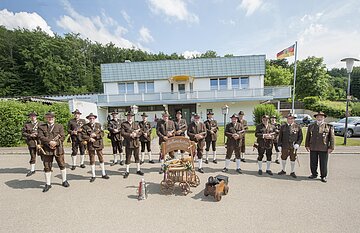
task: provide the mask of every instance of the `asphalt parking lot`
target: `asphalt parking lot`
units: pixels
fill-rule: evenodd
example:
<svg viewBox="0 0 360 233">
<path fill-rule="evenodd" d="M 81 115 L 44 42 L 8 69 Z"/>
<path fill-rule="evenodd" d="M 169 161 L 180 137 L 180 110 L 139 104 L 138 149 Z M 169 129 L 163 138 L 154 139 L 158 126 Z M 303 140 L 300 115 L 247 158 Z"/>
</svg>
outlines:
<svg viewBox="0 0 360 233">
<path fill-rule="evenodd" d="M 2 154 L 0 158 L 0 180 L 1 232 L 173 232 L 357 232 L 360 224 L 360 170 L 358 166 L 360 159 L 359 155 L 350 153 L 334 154 L 330 156 L 328 183 L 324 184 L 317 180 L 309 180 L 309 158 L 305 153 L 300 156 L 301 167 L 296 166 L 298 178 L 294 179 L 288 176 L 279 176 L 257 175 L 256 155 L 247 155 L 247 162 L 242 164 L 243 175 L 234 173 L 235 163 L 230 164 L 232 169 L 228 172 L 230 192 L 218 203 L 211 197 L 204 197 L 203 191 L 207 177 L 220 174 L 224 164 L 223 155 L 219 152 L 219 164 L 204 165 L 205 174 L 198 174 L 202 183 L 197 188 L 191 188 L 191 194 L 183 196 L 178 186 L 173 195 L 161 195 L 159 182 L 163 179 L 158 173 L 159 164 L 144 164 L 143 169 L 148 189 L 148 200 L 137 201 L 136 189 L 141 177 L 135 174 L 135 165 L 131 165 L 131 174 L 127 180 L 122 177 L 125 167 L 119 165 L 112 167 L 106 165 L 110 179 L 104 180 L 98 177 L 94 183 L 89 183 L 90 167 L 84 169 L 78 168 L 74 171 L 68 170 L 68 179 L 71 186 L 67 189 L 61 186 L 60 171 L 56 167 L 53 174 L 53 188 L 47 193 L 42 193 L 44 178 L 40 161 L 37 162 L 37 171 L 35 175 L 26 178 L 28 155 Z M 280 171 L 280 165 L 272 164 L 273 173 Z M 97 165 L 97 175 L 100 176 L 100 169 Z M 106 155 L 106 162 L 113 158 Z M 66 161 L 70 162 L 70 157 L 66 156 Z"/>
</svg>

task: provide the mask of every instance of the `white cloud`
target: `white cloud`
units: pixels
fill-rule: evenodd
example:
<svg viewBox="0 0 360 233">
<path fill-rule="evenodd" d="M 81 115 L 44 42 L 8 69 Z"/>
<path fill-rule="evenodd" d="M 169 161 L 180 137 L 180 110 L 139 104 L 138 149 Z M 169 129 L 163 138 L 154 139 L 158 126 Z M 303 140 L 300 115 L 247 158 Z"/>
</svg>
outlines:
<svg viewBox="0 0 360 233">
<path fill-rule="evenodd" d="M 343 18 L 341 17 L 346 17 L 346 14 L 342 14 L 338 11 L 344 11 L 344 9 L 350 9 L 348 4 L 346 8 L 342 8 L 337 6 L 334 6 L 322 12 L 316 13 L 312 15 L 305 15 L 294 23 L 294 30 L 298 31 L 297 38 L 298 36 L 298 50 L 299 58 L 303 59 L 309 56 L 324 57 L 324 62 L 328 68 L 339 67 L 344 67 L 344 64 L 340 60 L 345 57 L 360 57 L 360 38 L 360 32 L 351 28 L 342 27 L 342 24 L 337 24 L 335 23 Z M 337 18 L 333 18 L 335 12 L 338 15 Z"/>
<path fill-rule="evenodd" d="M 151 11 L 156 14 L 164 14 L 167 18 L 168 19 L 173 18 L 179 21 L 185 21 L 189 23 L 198 23 L 199 21 L 199 17 L 195 14 L 188 11 L 186 1 L 184 0 L 148 0 L 148 3 Z"/>
<path fill-rule="evenodd" d="M 251 15 L 262 6 L 263 3 L 262 0 L 242 0 L 241 4 L 237 7 L 243 9 L 246 11 L 246 16 L 250 16 Z"/>
<path fill-rule="evenodd" d="M 202 54 L 201 53 L 195 50 L 193 51 L 186 51 L 181 54 L 187 59 L 190 59 L 198 57 Z"/>
<path fill-rule="evenodd" d="M 31 30 L 35 29 L 39 27 L 45 32 L 51 36 L 55 35 L 54 34 L 51 29 L 51 28 L 47 23 L 41 16 L 34 12 L 35 13 L 22 12 L 14 13 L 5 9 L 4 9 L 0 11 L 0 25 L 4 26 L 8 29 L 12 29 L 23 28 Z"/>
<path fill-rule="evenodd" d="M 106 15 L 104 11 L 102 11 L 101 16 L 89 17 L 84 16 L 75 11 L 67 0 L 63 1 L 65 8 L 66 12 L 70 15 L 65 15 L 61 17 L 57 21 L 57 25 L 62 28 L 71 32 L 78 33 L 84 38 L 88 38 L 93 41 L 100 42 L 98 43 L 106 44 L 111 42 L 120 47 L 125 48 L 139 47 L 140 46 L 124 38 L 124 34 L 127 34 L 127 29 L 118 24 L 117 21 Z"/>
<path fill-rule="evenodd" d="M 221 19 L 220 22 L 221 24 L 228 25 L 232 25 L 232 26 L 236 25 L 236 22 L 233 20 L 227 20 Z"/>
<path fill-rule="evenodd" d="M 132 22 L 131 18 L 125 10 L 122 10 L 121 13 L 122 16 L 129 26 L 130 27 L 132 27 Z"/>
<path fill-rule="evenodd" d="M 149 29 L 143 26 L 139 31 L 140 36 L 139 41 L 146 43 L 153 42 L 154 40 L 151 34 Z"/>
</svg>

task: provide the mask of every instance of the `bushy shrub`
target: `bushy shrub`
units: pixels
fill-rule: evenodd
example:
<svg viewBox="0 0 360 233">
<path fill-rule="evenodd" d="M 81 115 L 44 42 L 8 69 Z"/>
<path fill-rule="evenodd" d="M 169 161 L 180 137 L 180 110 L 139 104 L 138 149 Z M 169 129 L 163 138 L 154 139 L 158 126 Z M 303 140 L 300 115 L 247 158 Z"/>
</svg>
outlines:
<svg viewBox="0 0 360 233">
<path fill-rule="evenodd" d="M 311 107 L 311 106 L 320 101 L 319 97 L 315 96 L 308 96 L 310 97 L 305 97 L 303 100 L 303 102 L 305 106 L 305 108 L 310 109 Z"/>
<path fill-rule="evenodd" d="M 35 110 L 38 114 L 38 121 L 44 121 L 44 114 L 49 111 L 53 111 L 56 115 L 56 122 L 62 124 L 66 131 L 67 127 L 67 123 L 71 116 L 68 105 L 67 103 L 56 103 L 52 105 L 45 105 L 41 103 L 30 102 L 24 103 L 17 101 L 4 101 L 0 101 L 0 146 L 4 147 L 15 146 L 19 145 L 23 142 L 22 133 L 22 129 L 25 122 L 28 121 L 28 113 Z"/>
<path fill-rule="evenodd" d="M 274 115 L 276 116 L 278 121 L 280 120 L 280 114 L 276 109 L 274 105 L 270 104 L 260 104 L 255 106 L 253 111 L 254 121 L 257 124 L 261 123 L 261 119 L 263 115 L 267 115 L 271 116 Z"/>
</svg>

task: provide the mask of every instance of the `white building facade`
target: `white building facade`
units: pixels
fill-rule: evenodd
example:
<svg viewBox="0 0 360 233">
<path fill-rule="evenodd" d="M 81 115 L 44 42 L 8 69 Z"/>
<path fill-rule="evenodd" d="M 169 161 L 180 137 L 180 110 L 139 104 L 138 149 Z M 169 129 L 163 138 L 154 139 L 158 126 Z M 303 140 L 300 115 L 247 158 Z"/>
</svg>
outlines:
<svg viewBox="0 0 360 233">
<path fill-rule="evenodd" d="M 250 56 L 243 56 L 173 60 L 115 63 L 101 65 L 101 77 L 104 88 L 104 94 L 93 95 L 88 98 L 82 97 L 82 101 L 96 102 L 98 112 L 102 117 L 113 111 L 125 112 L 133 105 L 137 105 L 139 109 L 135 120 L 140 120 L 142 112 L 146 112 L 149 116 L 149 120 L 154 120 L 161 117 L 161 113 L 167 109 L 173 118 L 176 111 L 181 110 L 185 119 L 189 122 L 193 113 L 199 113 L 202 119 L 206 121 L 206 113 L 213 110 L 215 119 L 222 125 L 224 121 L 221 108 L 225 105 L 229 106 L 229 114 L 237 113 L 241 110 L 245 112 L 245 119 L 251 124 L 253 120 L 252 112 L 255 105 L 267 101 L 277 99 L 285 99 L 291 97 L 291 86 L 275 87 L 264 87 L 265 63 L 265 55 L 252 55 Z M 98 119 L 102 123 L 107 119 Z M 71 99 L 79 99 L 74 95 Z"/>
</svg>

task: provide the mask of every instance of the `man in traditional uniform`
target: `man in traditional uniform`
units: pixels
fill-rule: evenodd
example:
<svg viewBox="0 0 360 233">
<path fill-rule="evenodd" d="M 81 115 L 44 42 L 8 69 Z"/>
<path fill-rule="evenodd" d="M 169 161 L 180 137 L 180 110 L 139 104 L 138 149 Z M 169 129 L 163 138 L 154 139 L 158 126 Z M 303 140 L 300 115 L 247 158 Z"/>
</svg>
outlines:
<svg viewBox="0 0 360 233">
<path fill-rule="evenodd" d="M 334 149 L 335 141 L 334 131 L 333 127 L 325 122 L 326 114 L 322 112 L 319 112 L 313 116 L 316 118 L 316 122 L 310 125 L 309 125 L 307 133 L 305 142 L 305 146 L 306 150 L 310 152 L 310 163 L 311 173 L 312 173 L 309 177 L 310 179 L 314 179 L 318 176 L 317 169 L 318 165 L 318 161 L 320 161 L 320 171 L 321 181 L 325 183 L 327 182 L 327 170 L 328 156 L 332 153 Z"/>
<path fill-rule="evenodd" d="M 245 138 L 246 134 L 245 134 L 248 129 L 248 125 L 246 120 L 244 118 L 244 113 L 243 111 L 239 111 L 238 116 L 239 116 L 239 120 L 238 122 L 242 124 L 242 127 L 244 131 L 242 134 L 241 146 L 241 155 L 240 153 L 241 160 L 242 162 L 246 162 L 245 157 Z"/>
<path fill-rule="evenodd" d="M 147 150 L 149 161 L 149 163 L 153 164 L 155 162 L 152 160 L 151 143 L 151 134 L 152 128 L 150 122 L 148 122 L 148 115 L 144 112 L 141 116 L 143 121 L 139 122 L 139 126 L 141 130 L 140 143 L 141 141 L 141 155 L 140 164 L 143 164 L 144 162 L 145 153 L 145 149 Z"/>
<path fill-rule="evenodd" d="M 158 121 L 157 124 L 156 128 L 156 132 L 159 138 L 159 143 L 161 149 L 161 147 L 162 142 L 165 142 L 168 138 L 176 136 L 175 135 L 176 128 L 173 121 L 169 119 L 169 113 L 166 111 L 163 112 L 162 117 L 163 119 Z M 166 155 L 165 155 L 160 152 L 160 156 L 161 168 L 159 172 L 161 174 L 163 173 L 163 169 L 164 161 L 166 157 Z M 173 151 L 168 153 L 171 158 L 174 158 L 174 152 Z"/>
<path fill-rule="evenodd" d="M 240 165 L 241 161 L 240 157 L 241 145 L 241 141 L 243 137 L 243 133 L 244 131 L 243 126 L 242 124 L 238 122 L 238 116 L 237 114 L 233 114 L 230 118 L 231 118 L 231 122 L 226 125 L 225 130 L 225 135 L 227 138 L 226 155 L 225 166 L 223 170 L 221 171 L 226 172 L 227 172 L 230 164 L 230 160 L 234 151 L 235 154 L 236 164 L 236 170 L 239 174 L 243 173 L 241 171 Z"/>
<path fill-rule="evenodd" d="M 200 173 L 204 173 L 202 166 L 203 149 L 205 145 L 205 138 L 207 134 L 207 131 L 204 123 L 200 121 L 200 115 L 198 114 L 194 114 L 193 118 L 194 118 L 193 122 L 190 123 L 188 129 L 187 133 L 191 141 L 192 141 L 196 142 L 197 146 L 196 148 L 197 152 L 198 164 L 198 170 Z"/>
<path fill-rule="evenodd" d="M 30 155 L 30 162 L 29 160 L 30 166 L 30 170 L 27 174 L 26 177 L 33 175 L 35 172 L 36 157 L 37 153 L 38 145 L 40 145 L 40 143 L 38 137 L 38 128 L 42 123 L 37 121 L 37 114 L 36 112 L 32 112 L 28 114 L 29 118 L 30 121 L 26 123 L 25 124 L 22 130 L 22 134 L 26 141 Z"/>
<path fill-rule="evenodd" d="M 38 136 L 44 151 L 45 151 L 46 155 L 43 155 L 42 158 L 44 166 L 45 177 L 46 183 L 43 192 L 47 192 L 51 187 L 51 180 L 52 166 L 54 157 L 60 169 L 62 177 L 62 186 L 66 187 L 70 186 L 67 180 L 66 175 L 66 171 L 64 157 L 64 152 L 63 143 L 65 139 L 64 127 L 60 124 L 55 123 L 55 115 L 52 111 L 45 114 L 46 123 L 41 124 L 38 129 Z"/>
<path fill-rule="evenodd" d="M 287 123 L 282 125 L 279 130 L 278 143 L 278 148 L 281 152 L 281 156 L 282 170 L 277 175 L 282 175 L 286 174 L 285 170 L 287 157 L 290 157 L 291 168 L 291 172 L 290 174 L 293 178 L 297 177 L 295 173 L 295 168 L 296 152 L 299 148 L 303 139 L 302 129 L 299 125 L 295 123 L 295 115 L 291 113 L 287 115 Z"/>
<path fill-rule="evenodd" d="M 121 121 L 118 117 L 118 113 L 116 112 L 112 112 L 111 115 L 112 115 L 112 119 L 108 122 L 109 137 L 111 141 L 113 152 L 113 163 L 109 166 L 113 166 L 118 163 L 117 158 L 117 153 L 119 153 L 120 159 L 119 165 L 123 165 L 124 164 L 123 159 L 123 139 L 121 135 L 121 126 L 122 122 Z"/>
<path fill-rule="evenodd" d="M 277 117 L 274 115 L 273 114 L 270 118 L 271 124 L 272 125 L 274 126 L 276 133 L 275 137 L 274 138 L 274 146 L 276 154 L 276 156 L 275 163 L 280 164 L 279 160 L 280 152 L 278 148 L 278 134 L 280 129 L 280 125 L 281 124 L 277 123 Z"/>
<path fill-rule="evenodd" d="M 188 128 L 187 123 L 185 119 L 182 119 L 182 113 L 181 111 L 177 111 L 176 114 L 176 118 L 174 122 L 176 128 L 175 135 L 176 136 L 185 136 L 185 132 L 187 129 Z M 186 151 L 181 150 L 181 156 L 183 157 L 185 152 Z"/>
<path fill-rule="evenodd" d="M 130 111 L 126 113 L 127 119 L 127 121 L 123 122 L 121 127 L 121 133 L 124 138 L 124 142 L 126 157 L 125 163 L 126 165 L 126 172 L 125 172 L 123 177 L 126 178 L 129 176 L 129 170 L 132 154 L 134 155 L 135 162 L 137 165 L 137 174 L 142 176 L 145 174 L 141 171 L 140 164 L 139 154 L 140 146 L 140 141 L 139 139 L 142 134 L 141 130 L 138 123 L 133 121 L 133 118 L 135 114 L 131 111 Z"/>
<path fill-rule="evenodd" d="M 216 144 L 217 138 L 218 126 L 217 121 L 213 119 L 214 112 L 208 112 L 207 115 L 207 119 L 204 123 L 206 127 L 207 131 L 207 135 L 205 139 L 206 143 L 206 147 L 205 150 L 206 152 L 205 163 L 208 164 L 208 158 L 209 154 L 210 146 L 212 146 L 213 156 L 213 163 L 217 164 L 216 153 Z"/>
<path fill-rule="evenodd" d="M 96 177 L 95 172 L 95 153 L 97 154 L 101 169 L 102 169 L 102 178 L 105 179 L 109 179 L 109 176 L 106 174 L 104 161 L 103 154 L 104 143 L 103 142 L 104 133 L 100 123 L 96 122 L 95 123 L 97 116 L 92 113 L 91 113 L 86 117 L 89 121 L 89 123 L 85 124 L 83 127 L 82 135 L 83 139 L 87 142 L 87 147 L 89 155 L 91 168 L 92 176 L 90 179 L 91 183 L 95 181 Z"/>
<path fill-rule="evenodd" d="M 276 134 L 275 128 L 269 122 L 269 116 L 265 114 L 262 118 L 262 123 L 261 123 L 256 126 L 255 137 L 257 138 L 258 148 L 258 159 L 257 157 L 258 163 L 258 168 L 259 166 L 258 174 L 262 176 L 262 160 L 264 156 L 264 153 L 266 153 L 267 165 L 266 169 L 266 173 L 270 175 L 274 175 L 270 169 L 272 158 L 272 150 L 274 138 Z"/>
<path fill-rule="evenodd" d="M 80 150 L 80 166 L 81 168 L 85 168 L 84 162 L 85 158 L 85 147 L 82 141 L 81 134 L 82 136 L 82 126 L 86 124 L 86 122 L 84 119 L 80 119 L 80 117 L 82 113 L 77 109 L 71 113 L 74 115 L 74 118 L 69 121 L 68 124 L 68 132 L 70 135 L 71 140 L 72 144 L 72 155 L 71 153 L 72 159 L 72 165 L 71 170 L 75 170 L 76 166 L 76 161 L 78 150 Z"/>
</svg>

